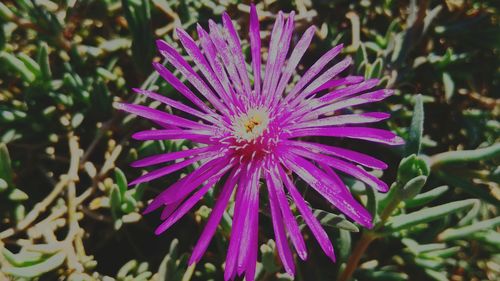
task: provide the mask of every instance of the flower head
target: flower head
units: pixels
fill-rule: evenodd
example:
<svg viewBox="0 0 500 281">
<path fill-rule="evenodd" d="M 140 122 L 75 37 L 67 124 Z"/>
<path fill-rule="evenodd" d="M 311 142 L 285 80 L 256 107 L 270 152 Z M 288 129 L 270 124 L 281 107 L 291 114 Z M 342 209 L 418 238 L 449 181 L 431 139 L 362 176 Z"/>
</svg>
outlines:
<svg viewBox="0 0 500 281">
<path fill-rule="evenodd" d="M 379 101 L 391 95 L 393 91 L 385 89 L 368 91 L 379 83 L 377 79 L 367 80 L 357 76 L 338 77 L 340 73 L 350 66 L 351 60 L 347 58 L 337 63 L 331 62 L 341 51 L 342 45 L 332 48 L 310 67 L 293 86 L 288 87 L 293 74 L 313 38 L 315 27 L 308 28 L 295 45 L 291 48 L 294 19 L 294 12 L 286 16 L 280 12 L 273 27 L 266 63 L 262 65 L 258 15 L 253 5 L 250 15 L 251 72 L 247 71 L 247 66 L 238 35 L 228 15 L 224 13 L 222 27 L 210 20 L 208 32 L 198 25 L 199 45 L 183 29 L 176 29 L 181 42 L 197 69 L 193 68 L 172 46 L 161 40 L 157 41 L 158 49 L 168 62 L 181 73 L 192 87 L 188 87 L 160 63 L 153 64 L 158 73 L 189 101 L 189 105 L 147 90 L 135 89 L 136 92 L 163 103 L 183 113 L 183 117 L 143 106 L 130 104 L 120 104 L 121 109 L 153 121 L 163 128 L 138 132 L 132 136 L 139 140 L 162 140 L 187 139 L 199 145 L 192 149 L 152 156 L 134 162 L 132 166 L 141 167 L 176 161 L 141 176 L 130 184 L 150 181 L 172 173 L 197 162 L 202 163 L 199 167 L 162 192 L 147 208 L 146 213 L 163 206 L 162 223 L 155 232 L 162 233 L 182 217 L 218 182 L 223 183 L 211 214 L 191 257 L 190 263 L 198 262 L 207 248 L 231 196 L 235 193 L 235 205 L 230 243 L 225 266 L 225 280 L 244 274 L 249 281 L 254 278 L 258 244 L 257 237 L 260 187 L 263 182 L 267 191 L 278 253 L 287 272 L 294 275 L 294 264 L 288 238 L 300 258 L 306 259 L 307 251 L 299 227 L 286 198 L 286 193 L 290 196 L 324 252 L 334 261 L 335 255 L 330 240 L 294 184 L 293 177 L 303 180 L 333 205 L 353 220 L 366 227 L 372 227 L 372 217 L 354 198 L 338 175 L 338 171 L 350 175 L 383 192 L 388 190 L 387 185 L 359 166 L 364 166 L 373 169 L 386 169 L 386 164 L 370 156 L 347 149 L 299 139 L 305 137 L 327 137 L 365 140 L 383 144 L 398 145 L 404 142 L 391 131 L 361 126 L 389 118 L 388 114 L 380 112 L 358 113 L 345 113 L 348 107 Z"/>
</svg>

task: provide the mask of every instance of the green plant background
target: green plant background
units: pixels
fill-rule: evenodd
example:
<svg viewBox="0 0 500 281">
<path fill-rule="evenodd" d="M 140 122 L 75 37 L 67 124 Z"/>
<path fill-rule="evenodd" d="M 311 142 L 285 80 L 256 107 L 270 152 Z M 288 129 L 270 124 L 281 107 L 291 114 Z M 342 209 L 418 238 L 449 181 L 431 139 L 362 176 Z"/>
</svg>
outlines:
<svg viewBox="0 0 500 281">
<path fill-rule="evenodd" d="M 163 235 L 155 236 L 152 231 L 160 222 L 158 213 L 142 217 L 141 212 L 149 200 L 194 167 L 146 185 L 127 187 L 127 181 L 144 172 L 128 167 L 131 161 L 147 155 L 193 146 L 188 142 L 136 142 L 129 137 L 135 131 L 153 126 L 146 121 L 119 112 L 112 107 L 115 101 L 147 102 L 131 92 L 132 87 L 151 89 L 176 99 L 183 98 L 152 71 L 151 61 L 163 61 L 155 50 L 154 39 L 161 38 L 179 47 L 173 29 L 180 26 L 194 35 L 197 22 L 206 27 L 210 18 L 220 22 L 221 13 L 227 10 L 239 28 L 245 52 L 249 52 L 247 38 L 249 1 L 231 0 L 68 0 L 64 1 L 36 0 L 0 1 L 0 280 L 223 280 L 223 267 L 230 230 L 232 206 L 228 209 L 207 253 L 198 265 L 187 267 L 187 260 L 217 197 L 217 188 L 206 196 L 189 214 Z M 393 187 L 387 195 L 380 194 L 349 178 L 344 178 L 354 194 L 375 216 L 375 229 L 365 230 L 348 221 L 317 195 L 298 182 L 336 247 L 337 263 L 333 264 L 325 257 L 307 229 L 303 229 L 310 255 L 305 263 L 296 259 L 298 280 L 500 280 L 499 188 L 500 176 L 499 111 L 500 73 L 499 69 L 500 23 L 498 1 L 461 0 L 429 1 L 266 0 L 258 3 L 263 40 L 267 44 L 274 16 L 280 10 L 297 12 L 296 36 L 313 23 L 319 29 L 299 70 L 299 74 L 325 51 L 339 43 L 345 43 L 344 54 L 355 58 L 349 73 L 382 80 L 379 86 L 397 89 L 394 97 L 370 107 L 393 114 L 385 126 L 406 139 L 404 148 L 391 148 L 365 143 L 341 141 L 340 145 L 371 154 L 389 163 L 391 167 L 378 175 Z M 259 234 L 260 248 L 257 280 L 289 280 L 277 258 L 266 200 L 262 200 Z"/>
</svg>

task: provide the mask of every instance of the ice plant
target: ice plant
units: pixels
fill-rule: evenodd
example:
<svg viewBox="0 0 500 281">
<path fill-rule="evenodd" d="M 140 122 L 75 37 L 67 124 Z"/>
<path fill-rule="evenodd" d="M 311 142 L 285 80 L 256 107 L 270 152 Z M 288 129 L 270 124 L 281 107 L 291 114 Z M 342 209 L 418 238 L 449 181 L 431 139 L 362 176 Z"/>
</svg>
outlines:
<svg viewBox="0 0 500 281">
<path fill-rule="evenodd" d="M 132 104 L 120 104 L 121 109 L 151 120 L 160 125 L 160 129 L 140 131 L 132 136 L 138 140 L 163 140 L 186 139 L 198 145 L 192 149 L 147 157 L 133 163 L 133 167 L 144 167 L 174 161 L 166 166 L 144 174 L 131 183 L 132 185 L 157 179 L 197 162 L 200 166 L 165 190 L 151 202 L 145 212 L 150 212 L 160 207 L 164 208 L 162 214 L 163 223 L 156 230 L 157 235 L 163 232 L 185 215 L 217 182 L 222 182 L 215 204 L 202 234 L 192 253 L 190 263 L 198 262 L 207 248 L 231 196 L 236 194 L 232 228 L 225 266 L 225 280 L 244 274 L 247 280 L 254 280 L 258 243 L 258 215 L 261 183 L 267 191 L 278 253 L 287 272 L 293 276 L 295 269 L 288 238 L 301 259 L 307 259 L 307 250 L 297 222 L 286 198 L 288 193 L 325 254 L 335 261 L 334 250 L 329 238 L 294 184 L 293 176 L 303 180 L 339 210 L 358 223 L 368 228 L 372 227 L 372 218 L 362 205 L 355 200 L 336 172 L 350 175 L 383 192 L 388 190 L 389 186 L 359 166 L 374 169 L 386 169 L 386 164 L 370 156 L 343 148 L 318 143 L 318 137 L 357 139 L 392 145 L 402 144 L 403 140 L 391 132 L 361 125 L 388 119 L 389 114 L 380 112 L 350 113 L 346 109 L 353 106 L 379 101 L 391 95 L 393 91 L 386 89 L 368 91 L 379 83 L 376 79 L 368 80 L 355 76 L 338 77 L 340 73 L 350 66 L 352 59 L 346 58 L 336 64 L 331 61 L 343 50 L 341 45 L 334 47 L 313 64 L 292 87 L 288 86 L 297 66 L 307 49 L 314 35 L 314 27 L 308 28 L 292 49 L 291 44 L 294 25 L 294 12 L 286 16 L 280 12 L 277 16 L 271 35 L 265 68 L 262 64 L 259 24 L 256 8 L 251 6 L 249 35 L 251 56 L 251 72 L 247 71 L 247 66 L 238 34 L 228 15 L 224 13 L 222 27 L 210 20 L 208 32 L 198 25 L 199 45 L 182 28 L 176 31 L 182 45 L 198 70 L 196 70 L 168 43 L 157 40 L 158 49 L 168 62 L 183 75 L 192 87 L 188 87 L 159 62 L 153 64 L 158 73 L 189 101 L 189 105 L 147 90 L 135 89 L 138 93 L 165 104 L 183 113 L 182 117 L 144 106 Z"/>
</svg>

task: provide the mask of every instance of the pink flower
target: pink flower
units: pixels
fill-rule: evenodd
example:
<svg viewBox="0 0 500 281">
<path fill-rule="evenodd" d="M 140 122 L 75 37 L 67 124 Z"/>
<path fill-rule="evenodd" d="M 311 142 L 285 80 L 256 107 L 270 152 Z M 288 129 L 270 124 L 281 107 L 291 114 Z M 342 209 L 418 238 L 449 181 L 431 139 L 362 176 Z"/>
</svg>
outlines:
<svg viewBox="0 0 500 281">
<path fill-rule="evenodd" d="M 377 79 L 367 80 L 357 76 L 338 77 L 351 63 L 350 57 L 327 67 L 341 51 L 342 45 L 336 46 L 326 53 L 288 90 L 291 77 L 313 38 L 315 27 L 308 28 L 292 49 L 290 44 L 294 27 L 294 12 L 285 17 L 280 11 L 272 30 L 267 62 L 261 73 L 261 44 L 257 12 L 252 4 L 250 17 L 251 73 L 248 72 L 239 37 L 228 15 L 223 14 L 223 27 L 211 21 L 209 34 L 198 24 L 199 45 L 182 29 L 176 30 L 182 44 L 199 71 L 194 70 L 172 46 L 161 40 L 157 41 L 158 49 L 168 62 L 180 72 L 197 92 L 192 91 L 160 63 L 153 64 L 158 73 L 189 101 L 189 105 L 146 90 L 135 89 L 136 92 L 193 116 L 189 119 L 140 105 L 120 104 L 121 109 L 151 120 L 160 125 L 162 129 L 139 131 L 132 136 L 138 140 L 163 140 L 186 139 L 198 144 L 194 149 L 152 156 L 133 162 L 133 167 L 142 167 L 174 161 L 166 166 L 143 175 L 130 184 L 136 184 L 157 179 L 200 161 L 201 166 L 162 192 L 146 209 L 146 214 L 163 206 L 162 223 L 155 232 L 159 235 L 180 219 L 218 182 L 224 182 L 206 226 L 191 256 L 190 263 L 199 261 L 206 250 L 233 192 L 236 198 L 230 242 L 225 267 L 226 281 L 244 273 L 248 281 L 254 279 L 258 245 L 258 213 L 261 182 L 267 191 L 278 253 L 287 272 L 293 276 L 295 269 L 287 235 L 300 259 L 307 259 L 307 250 L 300 230 L 285 195 L 290 195 L 308 226 L 326 255 L 335 260 L 334 250 L 329 238 L 293 183 L 293 173 L 308 184 L 329 202 L 353 220 L 366 227 L 372 227 L 372 216 L 353 197 L 338 175 L 337 171 L 350 175 L 383 192 L 389 190 L 386 184 L 357 165 L 375 169 L 386 169 L 386 164 L 370 156 L 347 149 L 297 139 L 310 136 L 356 139 L 391 145 L 402 145 L 403 140 L 390 131 L 366 127 L 358 125 L 381 121 L 389 117 L 388 113 L 376 112 L 353 114 L 342 114 L 342 110 L 349 107 L 379 101 L 391 95 L 394 91 L 385 89 L 366 92 L 379 84 Z"/>
</svg>

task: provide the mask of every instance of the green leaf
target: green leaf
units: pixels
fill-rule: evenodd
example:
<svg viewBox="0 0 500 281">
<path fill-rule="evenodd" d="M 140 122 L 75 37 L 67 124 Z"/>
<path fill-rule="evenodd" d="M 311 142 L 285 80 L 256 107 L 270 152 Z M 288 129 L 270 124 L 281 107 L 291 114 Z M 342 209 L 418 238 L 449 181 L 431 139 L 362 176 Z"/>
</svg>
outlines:
<svg viewBox="0 0 500 281">
<path fill-rule="evenodd" d="M 445 97 L 446 101 L 450 101 L 455 91 L 455 86 L 454 82 L 451 77 L 447 72 L 443 72 L 442 76 L 443 86 L 444 84 Z"/>
<path fill-rule="evenodd" d="M 65 252 L 60 252 L 54 255 L 53 255 L 42 262 L 33 265 L 22 267 L 16 267 L 8 265 L 4 265 L 2 268 L 2 272 L 9 275 L 17 277 L 28 278 L 34 278 L 40 276 L 45 273 L 49 272 L 61 266 L 66 258 Z"/>
<path fill-rule="evenodd" d="M 115 182 L 118 187 L 120 192 L 121 198 L 124 198 L 126 190 L 127 191 L 128 188 L 127 185 L 127 180 L 125 174 L 119 168 L 115 168 L 114 170 L 115 178 Z"/>
<path fill-rule="evenodd" d="M 406 208 L 413 208 L 422 206 L 426 205 L 442 195 L 450 188 L 447 186 L 440 186 L 424 193 L 419 194 L 412 198 L 405 201 L 405 204 Z"/>
<path fill-rule="evenodd" d="M 465 179 L 458 175 L 451 175 L 447 173 L 443 172 L 438 172 L 434 174 L 436 175 L 448 184 L 462 189 L 466 192 L 472 195 L 481 199 L 485 202 L 487 202 L 495 206 L 500 205 L 500 200 L 499 200 L 487 190 L 480 187 L 476 185 L 471 183 L 469 179 Z"/>
<path fill-rule="evenodd" d="M 467 208 L 471 207 L 473 204 L 477 204 L 478 200 L 476 199 L 468 199 L 466 200 L 458 201 L 445 204 L 429 208 L 424 209 L 414 212 L 406 214 L 396 216 L 389 219 L 386 225 L 387 230 L 391 232 L 397 231 L 403 229 L 419 224 L 424 223 L 438 219 L 460 211 Z"/>
<path fill-rule="evenodd" d="M 177 266 L 176 262 L 178 255 L 178 246 L 179 242 L 178 239 L 173 239 L 170 245 L 169 252 L 162 261 L 159 267 L 158 271 L 158 275 L 159 281 L 166 281 L 175 280 L 175 278 L 177 271 Z"/>
<path fill-rule="evenodd" d="M 447 278 L 446 272 L 442 272 L 430 269 L 425 269 L 425 273 L 434 280 L 439 281 L 449 281 L 448 276 Z"/>
<path fill-rule="evenodd" d="M 50 70 L 49 52 L 47 43 L 43 42 L 39 46 L 38 50 L 38 54 L 37 61 L 40 67 L 41 78 L 45 81 L 49 81 L 51 79 L 52 75 L 51 68 Z"/>
<path fill-rule="evenodd" d="M 339 235 L 335 242 L 337 247 L 336 246 L 337 257 L 339 261 L 347 261 L 351 252 L 351 242 L 352 244 L 351 232 L 347 230 L 341 229 L 339 229 Z"/>
<path fill-rule="evenodd" d="M 446 244 L 444 243 L 439 243 L 423 244 L 419 244 L 414 240 L 407 238 L 403 238 L 401 241 L 415 256 L 425 252 L 436 251 L 442 250 L 446 248 Z"/>
<path fill-rule="evenodd" d="M 133 197 L 138 201 L 140 201 L 142 198 L 146 184 L 142 183 L 135 186 L 134 191 Z"/>
<path fill-rule="evenodd" d="M 12 186 L 13 184 L 12 178 L 13 174 L 10 157 L 7 147 L 4 143 L 0 143 L 0 178 L 4 180 L 8 186 Z"/>
<path fill-rule="evenodd" d="M 332 213 L 327 212 L 322 210 L 316 209 L 313 213 L 314 215 L 323 226 L 328 226 L 347 230 L 353 232 L 359 232 L 359 231 L 358 227 L 343 217 Z"/>
<path fill-rule="evenodd" d="M 432 251 L 429 251 L 422 254 L 422 257 L 431 259 L 434 258 L 438 257 L 439 258 L 448 258 L 453 256 L 457 254 L 461 249 L 459 246 L 454 246 L 456 247 L 452 247 L 444 249 Z"/>
<path fill-rule="evenodd" d="M 419 154 L 420 152 L 423 133 L 424 117 L 424 111 L 422 95 L 418 94 L 415 98 L 415 104 L 408 139 L 406 143 L 406 155 L 415 154 Z"/>
<path fill-rule="evenodd" d="M 10 9 L 10 8 L 6 6 L 6 5 L 1 2 L 0 3 L 0 19 L 1 17 L 4 21 L 8 22 L 14 19 L 15 15 L 14 14 Z"/>
<path fill-rule="evenodd" d="M 477 222 L 471 225 L 459 228 L 453 228 L 447 229 L 437 236 L 440 241 L 446 241 L 460 239 L 468 237 L 476 232 L 488 229 L 493 229 L 499 225 L 500 225 L 500 216 L 488 220 L 480 221 L 482 222 Z"/>
<path fill-rule="evenodd" d="M 383 66 L 383 62 L 382 58 L 377 58 L 374 62 L 371 67 L 371 71 L 369 75 L 370 78 L 380 78 L 382 74 Z"/>
<path fill-rule="evenodd" d="M 120 214 L 122 197 L 121 198 L 120 192 L 116 185 L 113 185 L 110 195 L 110 206 L 112 215 L 115 220 L 118 219 Z"/>
<path fill-rule="evenodd" d="M 500 233 L 494 230 L 489 230 L 487 231 L 474 233 L 472 236 L 473 239 L 483 243 L 487 244 L 496 249 L 500 250 Z"/>
<path fill-rule="evenodd" d="M 18 73 L 25 82 L 30 83 L 34 81 L 36 77 L 36 75 L 24 64 L 25 63 L 13 55 L 3 51 L 1 51 L 0 54 L 0 60 L 7 64 L 11 69 Z"/>
<path fill-rule="evenodd" d="M 6 190 L 7 190 L 8 186 L 7 182 L 4 179 L 0 178 L 0 192 L 2 192 Z"/>
<path fill-rule="evenodd" d="M 44 258 L 42 253 L 37 252 L 33 252 L 21 250 L 19 253 L 15 254 L 11 252 L 8 249 L 4 248 L 2 250 L 2 254 L 5 258 L 12 266 L 17 267 L 24 267 L 36 264 L 42 262 Z"/>
<path fill-rule="evenodd" d="M 8 197 L 9 199 L 10 200 L 16 202 L 24 201 L 28 199 L 29 198 L 27 194 L 19 189 L 15 188 L 9 193 Z"/>
<path fill-rule="evenodd" d="M 357 280 L 363 280 L 384 281 L 404 281 L 408 280 L 408 275 L 404 273 L 398 272 L 379 270 L 378 271 L 374 270 L 370 270 L 362 269 L 359 274 L 361 278 Z"/>
<path fill-rule="evenodd" d="M 427 179 L 427 176 L 423 175 L 421 175 L 414 178 L 409 181 L 399 190 L 398 195 L 402 200 L 404 200 L 415 197 L 420 192 L 422 188 L 425 184 Z"/>
<path fill-rule="evenodd" d="M 409 181 L 414 178 L 423 175 L 428 177 L 430 170 L 428 163 L 421 157 L 420 157 L 413 154 L 402 159 L 399 165 L 397 176 L 397 181 L 402 187 Z"/>
<path fill-rule="evenodd" d="M 116 277 L 117 277 L 118 280 L 125 280 L 126 277 L 133 271 L 137 268 L 138 264 L 139 263 L 135 260 L 130 260 L 130 261 L 124 264 L 119 270 Z"/>
<path fill-rule="evenodd" d="M 265 271 L 271 274 L 278 272 L 280 270 L 280 266 L 276 264 L 275 257 L 275 253 L 276 249 L 274 240 L 270 240 L 265 244 L 260 245 L 260 250 L 262 254 L 262 263 Z"/>
<path fill-rule="evenodd" d="M 482 161 L 486 160 L 493 159 L 500 157 L 500 143 L 496 143 L 488 147 L 483 148 L 479 148 L 474 150 L 450 151 L 438 154 L 431 157 L 432 169 L 442 165 L 459 164 L 468 163 L 466 162 Z"/>
</svg>

